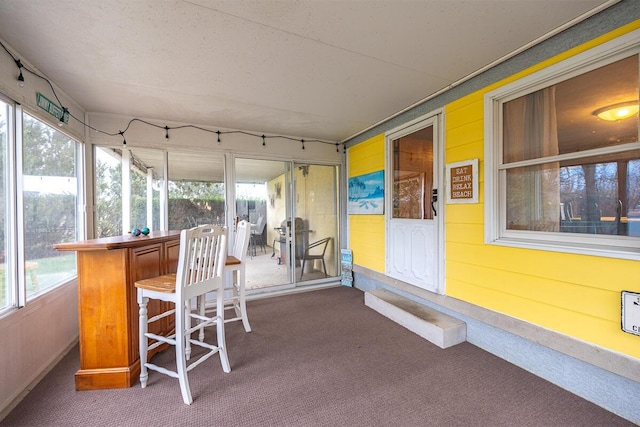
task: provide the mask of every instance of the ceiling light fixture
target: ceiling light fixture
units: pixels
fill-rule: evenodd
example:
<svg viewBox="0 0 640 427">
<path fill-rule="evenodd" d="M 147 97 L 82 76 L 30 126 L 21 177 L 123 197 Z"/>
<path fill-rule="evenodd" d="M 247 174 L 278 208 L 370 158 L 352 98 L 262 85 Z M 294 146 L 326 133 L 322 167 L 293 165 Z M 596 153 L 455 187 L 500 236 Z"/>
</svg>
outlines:
<svg viewBox="0 0 640 427">
<path fill-rule="evenodd" d="M 630 101 L 611 105 L 598 109 L 592 113 L 601 119 L 609 121 L 616 121 L 625 119 L 630 117 L 638 113 L 639 109 L 639 105 L 637 101 Z"/>
</svg>

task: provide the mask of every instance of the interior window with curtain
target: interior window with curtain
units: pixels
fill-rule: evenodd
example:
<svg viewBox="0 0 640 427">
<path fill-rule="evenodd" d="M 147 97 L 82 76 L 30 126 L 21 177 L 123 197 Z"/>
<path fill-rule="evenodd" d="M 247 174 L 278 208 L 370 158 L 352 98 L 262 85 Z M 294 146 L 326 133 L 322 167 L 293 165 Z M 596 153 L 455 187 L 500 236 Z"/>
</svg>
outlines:
<svg viewBox="0 0 640 427">
<path fill-rule="evenodd" d="M 505 229 L 514 230 L 632 236 L 640 236 L 640 151 L 638 147 L 638 55 L 636 54 L 502 103 L 502 155 L 500 167 L 504 184 L 504 196 L 501 203 L 505 213 Z"/>
</svg>

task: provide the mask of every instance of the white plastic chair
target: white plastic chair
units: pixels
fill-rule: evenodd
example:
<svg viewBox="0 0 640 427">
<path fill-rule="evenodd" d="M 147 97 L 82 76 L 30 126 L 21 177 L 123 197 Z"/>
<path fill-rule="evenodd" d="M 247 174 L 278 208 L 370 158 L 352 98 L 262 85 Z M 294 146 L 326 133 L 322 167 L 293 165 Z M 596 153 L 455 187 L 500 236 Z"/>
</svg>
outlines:
<svg viewBox="0 0 640 427">
<path fill-rule="evenodd" d="M 266 223 L 263 216 L 260 216 L 255 226 L 251 231 L 251 250 L 252 256 L 256 256 L 256 248 L 258 244 L 262 247 L 263 253 L 266 253 L 266 244 L 263 237 L 264 231 L 266 227 Z"/>
<path fill-rule="evenodd" d="M 251 228 L 249 221 L 241 221 L 237 226 L 235 239 L 232 252 L 232 259 L 225 266 L 225 279 L 230 278 L 230 282 L 225 282 L 225 290 L 231 290 L 232 296 L 225 300 L 225 305 L 233 308 L 235 312 L 235 316 L 224 321 L 228 322 L 241 320 L 246 332 L 251 332 L 251 328 L 248 320 L 245 297 L 246 261 L 246 257 L 247 249 L 249 244 Z M 236 259 L 240 263 L 235 263 Z"/>
<path fill-rule="evenodd" d="M 234 243 L 231 254 L 227 259 L 224 272 L 225 282 L 225 310 L 233 309 L 235 313 L 235 317 L 229 318 L 225 318 L 225 323 L 241 320 L 246 332 L 251 332 L 251 328 L 249 322 L 247 313 L 245 296 L 246 264 L 246 258 L 247 250 L 251 236 L 251 226 L 248 221 L 242 220 L 237 225 Z"/>
<path fill-rule="evenodd" d="M 219 354 L 223 370 L 227 374 L 230 370 L 225 341 L 223 299 L 223 273 L 227 255 L 227 228 L 206 224 L 181 232 L 179 257 L 177 273 L 160 276 L 135 282 L 140 309 L 139 313 L 140 363 L 141 367 L 140 380 L 142 388 L 146 388 L 148 377 L 148 368 L 179 379 L 182 396 L 185 404 L 192 404 L 192 398 L 187 373 L 212 355 Z M 148 362 L 148 352 L 165 343 L 175 346 L 177 370 L 173 371 Z M 192 312 L 190 301 L 196 297 L 200 302 L 199 307 L 204 307 L 204 298 L 208 292 L 217 292 L 217 308 L 216 315 L 207 317 L 202 309 L 197 313 Z M 149 332 L 148 325 L 175 313 L 175 334 L 168 336 L 162 336 Z M 150 298 L 175 303 L 175 308 L 164 312 L 151 318 L 147 317 L 147 305 Z M 217 345 L 191 339 L 191 334 L 216 324 L 217 336 Z M 209 350 L 196 360 L 189 363 L 191 345 L 197 345 Z M 191 327 L 191 318 L 196 320 L 195 326 Z M 149 339 L 156 341 L 149 346 Z"/>
</svg>

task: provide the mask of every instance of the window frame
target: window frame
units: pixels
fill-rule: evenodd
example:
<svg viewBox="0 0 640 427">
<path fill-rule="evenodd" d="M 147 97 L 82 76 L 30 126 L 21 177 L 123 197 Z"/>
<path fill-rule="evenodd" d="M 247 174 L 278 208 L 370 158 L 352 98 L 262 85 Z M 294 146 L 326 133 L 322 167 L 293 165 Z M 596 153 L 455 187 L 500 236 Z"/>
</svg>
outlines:
<svg viewBox="0 0 640 427">
<path fill-rule="evenodd" d="M 10 111 L 7 119 L 6 166 L 5 176 L 6 202 L 5 212 L 7 216 L 5 220 L 5 226 L 8 231 L 5 236 L 6 252 L 4 277 L 5 275 L 5 285 L 8 289 L 9 300 L 6 306 L 0 308 L 0 316 L 22 306 L 20 302 L 24 302 L 24 294 L 23 287 L 19 286 L 20 277 L 17 266 L 21 265 L 18 260 L 18 235 L 9 231 L 17 229 L 17 179 L 16 151 L 17 141 L 17 117 L 21 117 L 21 111 L 20 104 L 0 93 L 0 101 L 8 105 Z M 8 255 L 13 251 L 13 256 Z"/>
<path fill-rule="evenodd" d="M 76 240 L 82 240 L 86 234 L 85 213 L 85 173 L 84 142 L 61 128 L 55 128 L 47 118 L 38 111 L 24 106 L 0 92 L 0 100 L 10 106 L 12 116 L 7 124 L 9 131 L 7 143 L 7 189 L 6 200 L 8 216 L 5 220 L 10 224 L 7 239 L 7 252 L 11 252 L 11 256 L 7 258 L 6 285 L 11 288 L 10 295 L 10 300 L 7 306 L 0 308 L 0 318 L 22 307 L 74 280 L 78 275 L 73 275 L 51 286 L 31 294 L 27 294 L 27 286 L 26 273 L 23 267 L 26 261 L 25 252 L 26 238 L 25 234 L 24 181 L 23 159 L 24 155 L 23 139 L 24 125 L 24 113 L 45 125 L 61 133 L 74 142 L 74 171 L 77 183 L 75 236 Z"/>
<path fill-rule="evenodd" d="M 486 93 L 484 99 L 485 207 L 485 243 L 496 245 L 638 260 L 640 259 L 640 238 L 632 236 L 589 235 L 573 233 L 518 230 L 509 230 L 506 226 L 506 171 L 513 168 L 537 165 L 571 159 L 587 158 L 597 155 L 619 153 L 640 149 L 640 141 L 619 145 L 508 163 L 503 163 L 503 106 L 506 102 L 583 74 L 627 57 L 640 54 L 640 30 L 636 30 L 620 37 Z"/>
</svg>

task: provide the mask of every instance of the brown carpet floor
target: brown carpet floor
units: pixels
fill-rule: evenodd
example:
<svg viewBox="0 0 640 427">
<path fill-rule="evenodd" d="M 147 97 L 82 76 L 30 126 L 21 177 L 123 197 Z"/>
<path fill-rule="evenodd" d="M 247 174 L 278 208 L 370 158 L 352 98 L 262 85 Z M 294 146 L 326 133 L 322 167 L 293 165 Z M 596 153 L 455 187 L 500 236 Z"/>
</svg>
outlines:
<svg viewBox="0 0 640 427">
<path fill-rule="evenodd" d="M 597 406 L 468 343 L 443 350 L 398 325 L 365 306 L 363 293 L 356 289 L 340 287 L 248 302 L 253 332 L 246 334 L 238 321 L 227 325 L 227 342 L 232 371 L 225 375 L 216 356 L 191 371 L 190 378 L 194 402 L 190 406 L 183 404 L 177 380 L 151 371 L 148 387 L 144 390 L 137 386 L 126 389 L 76 392 L 73 375 L 79 365 L 77 349 L 72 350 L 27 396 L 0 424 L 4 426 L 395 426 L 629 426 L 633 424 Z M 153 360 L 172 361 L 174 354 L 168 350 Z M 212 329 L 208 337 L 216 337 Z"/>
</svg>

